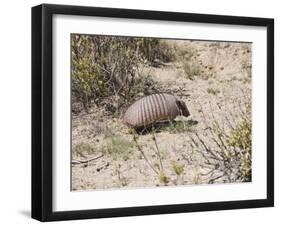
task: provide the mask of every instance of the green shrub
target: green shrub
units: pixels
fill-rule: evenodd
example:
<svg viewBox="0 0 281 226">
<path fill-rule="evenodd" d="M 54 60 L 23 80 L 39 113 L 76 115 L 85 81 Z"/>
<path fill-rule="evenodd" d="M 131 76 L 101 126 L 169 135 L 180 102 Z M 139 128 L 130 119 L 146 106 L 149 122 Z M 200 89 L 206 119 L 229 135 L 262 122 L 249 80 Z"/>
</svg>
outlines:
<svg viewBox="0 0 281 226">
<path fill-rule="evenodd" d="M 133 86 L 137 79 L 135 77 L 139 59 L 134 48 L 134 44 L 133 40 L 129 38 L 125 38 L 101 36 L 77 35 L 72 35 L 72 90 L 77 100 L 81 101 L 86 109 L 90 106 L 92 100 L 98 105 L 102 99 L 111 96 L 115 96 L 119 98 L 123 97 L 125 98 L 130 91 L 130 87 Z"/>
<path fill-rule="evenodd" d="M 170 178 L 168 176 L 167 177 L 163 171 L 160 171 L 159 174 L 159 179 L 160 183 L 164 184 L 166 187 L 170 181 Z"/>
<path fill-rule="evenodd" d="M 240 165 L 239 166 L 239 173 L 241 174 L 240 179 L 241 177 L 243 181 L 251 181 L 252 175 L 251 167 L 252 149 L 252 124 L 251 120 L 247 119 L 243 119 L 240 123 L 236 128 L 232 129 L 230 133 L 227 138 L 227 144 L 237 150 L 238 148 L 239 152 L 235 154 L 239 155 L 238 156 Z"/>
<path fill-rule="evenodd" d="M 252 141 L 251 137 L 252 131 L 252 125 L 251 120 L 245 119 L 240 122 L 240 124 L 235 128 L 233 128 L 227 138 L 227 142 L 230 146 L 241 149 L 242 150 L 251 150 L 252 148 Z"/>
<path fill-rule="evenodd" d="M 80 35 L 74 34 L 71 36 L 72 50 L 72 87 L 73 101 L 77 101 L 82 103 L 85 109 L 89 108 L 92 102 L 99 105 L 108 98 L 110 103 L 114 103 L 114 111 L 118 112 L 121 107 L 141 92 L 144 92 L 144 87 L 140 87 L 140 84 L 145 84 L 146 81 L 152 82 L 147 76 L 140 75 L 139 69 L 140 65 L 146 62 L 153 62 L 156 58 L 165 61 L 172 59 L 172 53 L 169 49 L 168 45 L 162 40 L 158 39 L 144 38 L 118 37 L 90 35 Z"/>
</svg>

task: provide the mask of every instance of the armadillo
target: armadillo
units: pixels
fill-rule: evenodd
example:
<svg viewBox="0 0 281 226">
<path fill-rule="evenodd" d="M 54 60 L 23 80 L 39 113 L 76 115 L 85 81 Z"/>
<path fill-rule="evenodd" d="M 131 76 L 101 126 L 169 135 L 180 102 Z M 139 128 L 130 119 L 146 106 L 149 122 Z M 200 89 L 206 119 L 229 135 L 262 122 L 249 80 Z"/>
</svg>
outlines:
<svg viewBox="0 0 281 226">
<path fill-rule="evenodd" d="M 124 124 L 130 127 L 135 128 L 146 127 L 152 125 L 157 122 L 164 120 L 172 120 L 178 116 L 181 115 L 188 117 L 190 114 L 184 101 L 180 100 L 179 97 L 169 94 L 162 93 L 160 94 L 153 94 L 142 98 L 133 103 L 127 110 L 124 115 L 123 120 Z"/>
</svg>

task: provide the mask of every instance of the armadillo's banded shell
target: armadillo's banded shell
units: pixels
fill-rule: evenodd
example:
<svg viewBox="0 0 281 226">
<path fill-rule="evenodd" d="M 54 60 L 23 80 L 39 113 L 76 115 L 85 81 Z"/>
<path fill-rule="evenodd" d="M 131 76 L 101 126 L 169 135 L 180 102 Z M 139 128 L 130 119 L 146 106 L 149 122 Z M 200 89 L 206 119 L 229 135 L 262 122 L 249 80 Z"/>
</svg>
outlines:
<svg viewBox="0 0 281 226">
<path fill-rule="evenodd" d="M 154 94 L 142 98 L 137 101 L 128 108 L 124 115 L 123 122 L 127 125 L 131 127 L 141 127 L 150 125 L 158 121 L 169 119 L 173 119 L 177 116 L 181 114 L 180 110 L 177 104 L 178 98 L 172 95 L 168 94 Z"/>
</svg>

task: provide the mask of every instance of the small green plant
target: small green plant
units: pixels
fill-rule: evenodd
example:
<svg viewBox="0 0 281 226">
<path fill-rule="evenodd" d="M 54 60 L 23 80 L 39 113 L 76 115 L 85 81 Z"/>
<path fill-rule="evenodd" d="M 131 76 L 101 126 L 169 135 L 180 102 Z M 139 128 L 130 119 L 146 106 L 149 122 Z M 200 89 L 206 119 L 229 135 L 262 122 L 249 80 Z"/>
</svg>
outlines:
<svg viewBox="0 0 281 226">
<path fill-rule="evenodd" d="M 199 173 L 195 173 L 193 177 L 193 180 L 194 184 L 200 184 L 201 182 L 201 177 Z"/>
<path fill-rule="evenodd" d="M 189 120 L 187 121 L 176 121 L 176 122 L 171 124 L 169 130 L 170 133 L 179 133 L 188 132 L 192 130 L 192 126 L 196 125 L 198 123 L 195 121 Z"/>
<path fill-rule="evenodd" d="M 179 164 L 175 162 L 172 163 L 173 171 L 177 174 L 175 175 L 180 176 L 184 173 L 184 169 L 185 165 L 184 164 L 180 164 L 179 162 Z"/>
<path fill-rule="evenodd" d="M 207 91 L 209 94 L 216 95 L 220 93 L 220 90 L 218 89 L 208 88 Z"/>
<path fill-rule="evenodd" d="M 193 80 L 194 80 L 195 77 L 200 75 L 201 70 L 200 65 L 199 65 L 195 62 L 191 60 L 189 61 L 184 61 L 183 65 L 183 69 L 185 74 L 188 79 Z"/>
<path fill-rule="evenodd" d="M 176 163 L 178 162 L 174 161 L 172 163 L 172 169 L 173 171 L 176 175 L 176 180 L 174 181 L 175 185 L 182 184 L 183 182 L 183 178 L 184 174 L 185 164 L 181 163 Z"/>
<path fill-rule="evenodd" d="M 98 151 L 93 145 L 86 143 L 82 143 L 84 142 L 77 144 L 72 147 L 72 152 L 73 156 L 82 157 L 84 157 L 88 155 L 96 153 Z"/>
<path fill-rule="evenodd" d="M 243 120 L 242 120 L 236 128 L 233 128 L 227 138 L 227 142 L 230 146 L 238 148 L 242 150 L 251 150 L 252 148 L 252 141 L 251 137 L 252 131 L 252 125 L 251 120 L 245 119 Z"/>
<path fill-rule="evenodd" d="M 165 175 L 163 171 L 160 171 L 159 174 L 159 179 L 160 183 L 165 184 L 163 185 L 168 185 L 169 181 L 170 183 L 170 178 L 169 177 Z"/>
<path fill-rule="evenodd" d="M 113 157 L 113 159 L 117 159 L 121 158 L 126 161 L 127 160 L 130 158 L 131 152 L 131 148 L 133 147 L 133 143 L 130 141 L 121 137 L 117 136 L 112 138 L 111 138 L 103 148 L 103 152 Z"/>
</svg>

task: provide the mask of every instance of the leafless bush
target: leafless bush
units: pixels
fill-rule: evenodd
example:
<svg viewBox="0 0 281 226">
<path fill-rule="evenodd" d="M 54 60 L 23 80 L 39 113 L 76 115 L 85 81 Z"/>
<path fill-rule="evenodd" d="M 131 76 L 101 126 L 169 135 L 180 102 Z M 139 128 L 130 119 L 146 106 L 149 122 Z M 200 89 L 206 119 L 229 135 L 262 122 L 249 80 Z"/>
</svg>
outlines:
<svg viewBox="0 0 281 226">
<path fill-rule="evenodd" d="M 205 126 L 206 124 L 206 133 L 204 136 L 195 132 L 189 133 L 189 149 L 199 154 L 203 160 L 200 164 L 200 167 L 206 171 L 200 175 L 205 178 L 208 183 L 225 182 L 227 183 L 232 182 L 249 182 L 252 178 L 251 165 L 252 147 L 251 130 L 252 126 L 251 115 L 251 109 L 248 101 L 243 107 L 239 106 L 239 115 L 238 120 L 234 119 L 233 115 L 225 116 L 225 121 L 226 125 L 223 124 L 216 119 L 213 113 L 211 113 L 211 120 L 212 124 L 208 123 L 203 111 L 201 111 L 203 115 Z"/>
<path fill-rule="evenodd" d="M 146 60 L 149 64 L 157 66 L 157 62 L 163 62 L 165 63 L 173 61 L 176 59 L 175 49 L 170 45 L 168 41 L 156 38 L 139 38 L 138 41 L 138 45 L 140 52 L 141 57 Z"/>
<path fill-rule="evenodd" d="M 190 47 L 189 48 L 179 49 L 177 51 L 177 58 L 181 63 L 184 74 L 188 79 L 193 80 L 194 80 L 196 76 L 201 76 L 202 74 L 202 67 L 199 63 L 197 57 L 197 51 L 194 49 Z"/>
<path fill-rule="evenodd" d="M 133 140 L 137 149 L 137 150 L 141 155 L 150 168 L 155 174 L 158 178 L 160 183 L 161 183 L 167 186 L 170 181 L 170 178 L 166 175 L 165 170 L 163 163 L 162 157 L 159 149 L 155 134 L 153 132 L 152 135 L 152 139 L 154 143 L 155 147 L 155 149 L 153 149 L 155 152 L 155 154 L 157 157 L 158 162 L 156 163 L 149 159 L 147 154 L 145 152 L 142 147 L 138 142 L 138 136 L 135 132 L 133 135 Z"/>
</svg>

